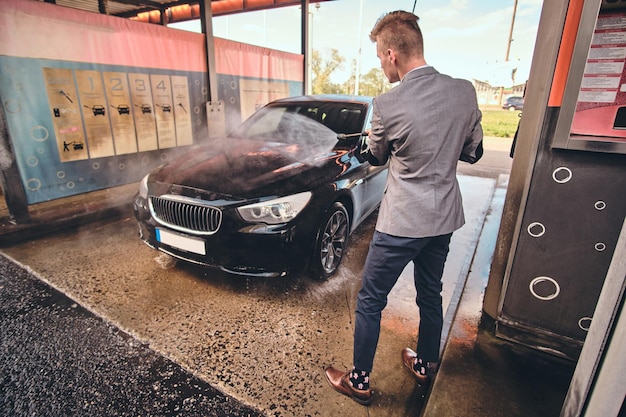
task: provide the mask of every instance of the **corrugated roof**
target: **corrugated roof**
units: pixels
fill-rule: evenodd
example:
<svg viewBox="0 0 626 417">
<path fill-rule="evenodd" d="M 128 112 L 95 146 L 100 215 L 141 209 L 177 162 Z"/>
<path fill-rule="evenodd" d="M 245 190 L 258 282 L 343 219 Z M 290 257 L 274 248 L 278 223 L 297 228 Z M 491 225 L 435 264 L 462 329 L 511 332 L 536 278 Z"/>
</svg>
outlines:
<svg viewBox="0 0 626 417">
<path fill-rule="evenodd" d="M 163 0 L 44 0 L 57 5 L 96 13 L 100 13 L 127 18 L 158 23 L 160 14 L 164 13 L 166 21 L 170 23 L 198 18 L 199 1 Z M 269 9 L 278 7 L 293 6 L 302 4 L 302 0 L 211 0 L 213 15 L 215 16 Z M 311 4 L 331 0 L 310 0 Z M 150 18 L 145 15 L 152 12 Z"/>
</svg>

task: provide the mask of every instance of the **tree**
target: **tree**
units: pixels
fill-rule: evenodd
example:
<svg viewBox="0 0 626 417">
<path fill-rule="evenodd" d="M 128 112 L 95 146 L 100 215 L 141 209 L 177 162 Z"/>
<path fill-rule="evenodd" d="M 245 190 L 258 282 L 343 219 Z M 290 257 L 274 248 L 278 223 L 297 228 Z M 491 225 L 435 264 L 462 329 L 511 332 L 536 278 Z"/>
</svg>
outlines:
<svg viewBox="0 0 626 417">
<path fill-rule="evenodd" d="M 338 50 L 332 48 L 329 55 L 324 59 L 318 50 L 313 50 L 311 58 L 312 84 L 312 94 L 354 94 L 356 75 L 356 62 L 354 59 L 351 64 L 351 75 L 345 82 L 338 84 L 331 82 L 331 75 L 335 71 L 343 68 L 345 58 L 339 54 Z M 375 96 L 389 90 L 392 86 L 388 81 L 381 68 L 372 68 L 369 72 L 360 78 L 359 90 L 358 94 L 362 95 Z"/>
<path fill-rule="evenodd" d="M 359 93 L 361 95 L 376 96 L 384 92 L 389 90 L 392 86 L 389 82 L 381 68 L 372 68 L 368 73 L 363 75 L 360 80 Z"/>
<path fill-rule="evenodd" d="M 342 68 L 345 60 L 336 49 L 330 49 L 330 55 L 325 58 L 324 59 L 317 49 L 312 51 L 311 61 L 312 91 L 313 94 L 330 94 L 341 93 L 342 89 L 340 85 L 332 83 L 330 79 L 333 72 Z"/>
</svg>

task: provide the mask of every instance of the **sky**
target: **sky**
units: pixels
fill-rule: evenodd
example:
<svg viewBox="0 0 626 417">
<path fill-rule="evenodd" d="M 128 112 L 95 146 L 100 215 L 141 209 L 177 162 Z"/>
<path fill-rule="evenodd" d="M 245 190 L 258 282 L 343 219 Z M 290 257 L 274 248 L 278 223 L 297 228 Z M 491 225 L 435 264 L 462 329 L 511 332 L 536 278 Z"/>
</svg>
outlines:
<svg viewBox="0 0 626 417">
<path fill-rule="evenodd" d="M 364 74 L 380 66 L 374 45 L 369 39 L 369 33 L 379 17 L 388 12 L 401 9 L 414 12 L 418 16 L 424 38 L 425 60 L 440 72 L 456 77 L 490 82 L 494 86 L 510 87 L 513 83 L 510 75 L 512 66 L 517 68 L 515 84 L 521 84 L 528 79 L 543 0 L 518 0 L 508 61 L 506 62 L 507 45 L 512 22 L 515 0 L 335 0 L 310 4 L 310 31 L 311 47 L 321 53 L 322 57 L 330 56 L 330 51 L 335 48 L 345 59 L 344 68 L 333 75 L 332 82 L 341 83 L 350 77 L 350 67 L 353 60 L 360 62 L 360 73 Z M 300 6 L 213 17 L 213 36 L 289 52 L 301 53 L 300 24 Z M 169 25 L 181 29 L 200 31 L 199 21 Z"/>
</svg>

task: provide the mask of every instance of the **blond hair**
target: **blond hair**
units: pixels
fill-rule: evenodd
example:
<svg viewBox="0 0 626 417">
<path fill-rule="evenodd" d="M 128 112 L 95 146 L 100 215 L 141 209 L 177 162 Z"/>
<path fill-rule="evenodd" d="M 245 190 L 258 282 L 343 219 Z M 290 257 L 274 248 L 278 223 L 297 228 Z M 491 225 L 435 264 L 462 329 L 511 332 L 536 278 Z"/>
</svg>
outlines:
<svg viewBox="0 0 626 417">
<path fill-rule="evenodd" d="M 384 49 L 392 49 L 406 56 L 416 56 L 423 57 L 423 37 L 418 22 L 419 18 L 415 14 L 405 11 L 400 10 L 389 12 L 378 19 L 369 36 L 371 41 L 377 43 Z"/>
</svg>

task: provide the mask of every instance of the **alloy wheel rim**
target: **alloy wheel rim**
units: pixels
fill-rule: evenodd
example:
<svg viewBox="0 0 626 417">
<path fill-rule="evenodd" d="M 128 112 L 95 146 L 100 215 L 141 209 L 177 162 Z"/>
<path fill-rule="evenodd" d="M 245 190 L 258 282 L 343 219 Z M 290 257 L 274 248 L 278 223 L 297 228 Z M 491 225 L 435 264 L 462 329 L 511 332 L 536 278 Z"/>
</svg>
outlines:
<svg viewBox="0 0 626 417">
<path fill-rule="evenodd" d="M 324 230 L 322 240 L 320 258 L 322 267 L 328 274 L 335 270 L 342 259 L 346 243 L 347 227 L 347 219 L 344 213 L 337 211 L 329 219 Z"/>
</svg>

